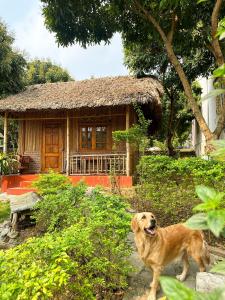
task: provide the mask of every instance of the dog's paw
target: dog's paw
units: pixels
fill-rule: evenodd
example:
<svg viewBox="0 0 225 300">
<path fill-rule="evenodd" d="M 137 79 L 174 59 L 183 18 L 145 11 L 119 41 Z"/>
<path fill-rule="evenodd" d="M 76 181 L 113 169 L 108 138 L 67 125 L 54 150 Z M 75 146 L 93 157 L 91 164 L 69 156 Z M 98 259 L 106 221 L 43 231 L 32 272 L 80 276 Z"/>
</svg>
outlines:
<svg viewBox="0 0 225 300">
<path fill-rule="evenodd" d="M 150 294 L 149 295 L 147 299 L 148 300 L 156 300 L 156 295 Z"/>
<path fill-rule="evenodd" d="M 186 275 L 180 274 L 181 275 L 177 275 L 176 277 L 179 281 L 183 282 L 186 278 Z"/>
</svg>

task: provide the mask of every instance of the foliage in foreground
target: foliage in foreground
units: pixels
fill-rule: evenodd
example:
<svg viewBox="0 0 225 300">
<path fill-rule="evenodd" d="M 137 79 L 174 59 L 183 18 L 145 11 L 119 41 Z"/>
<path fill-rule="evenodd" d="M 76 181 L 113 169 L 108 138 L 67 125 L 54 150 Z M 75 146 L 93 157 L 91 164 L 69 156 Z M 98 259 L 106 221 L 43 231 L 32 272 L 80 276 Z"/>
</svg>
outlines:
<svg viewBox="0 0 225 300">
<path fill-rule="evenodd" d="M 225 187 L 225 163 L 212 160 L 204 160 L 200 158 L 190 158 L 176 159 L 165 156 L 145 156 L 141 158 L 138 168 L 140 179 L 140 183 L 137 187 L 137 191 L 139 202 L 142 206 L 137 209 L 143 210 L 142 209 L 152 210 L 160 217 L 161 225 L 167 225 L 184 221 L 192 215 L 192 208 L 199 203 L 199 199 L 196 195 L 195 190 L 195 186 L 201 184 L 216 188 L 219 191 L 224 191 Z"/>
<path fill-rule="evenodd" d="M 113 293 L 126 287 L 126 279 L 130 269 L 127 259 L 130 252 L 126 238 L 129 231 L 130 216 L 125 211 L 126 205 L 122 199 L 114 195 L 107 195 L 96 189 L 90 194 L 86 195 L 86 187 L 82 184 L 75 187 L 67 183 L 59 185 L 59 181 L 64 180 L 61 175 L 52 173 L 48 175 L 42 175 L 38 186 L 42 190 L 43 200 L 38 203 L 35 215 L 37 219 L 37 227 L 46 232 L 43 236 L 31 239 L 19 246 L 4 252 L 0 252 L 0 275 L 1 281 L 0 298 L 4 300 L 24 299 L 97 299 L 110 299 Z M 50 192 L 47 186 L 46 181 L 52 188 Z M 43 187 L 40 182 L 45 183 Z"/>
<path fill-rule="evenodd" d="M 187 226 L 193 229 L 207 229 L 211 230 L 216 237 L 221 235 L 225 238 L 225 210 L 224 193 L 214 191 L 214 189 L 203 186 L 198 186 L 196 189 L 196 193 L 202 202 L 194 208 L 194 210 L 201 213 L 196 214 L 189 219 L 186 223 Z M 164 292 L 169 300 L 173 300 L 181 298 L 187 300 L 199 300 L 203 299 L 210 300 L 221 300 L 225 298 L 225 286 L 219 288 L 214 290 L 210 293 L 206 294 L 196 292 L 186 287 L 175 279 L 164 277 L 162 277 L 160 281 Z M 225 152 L 225 148 L 223 143 L 216 145 L 216 151 L 214 152 L 214 156 L 216 159 L 220 159 L 224 156 Z M 211 271 L 220 273 L 225 275 L 225 260 L 222 260 L 213 267 Z"/>
<path fill-rule="evenodd" d="M 198 196 L 203 202 L 194 208 L 195 211 L 200 211 L 201 213 L 196 214 L 189 219 L 186 223 L 187 226 L 193 229 L 210 229 L 215 236 L 218 237 L 221 235 L 225 237 L 225 207 L 223 199 L 224 194 L 223 194 L 212 189 L 204 186 L 199 186 L 195 189 Z M 187 300 L 199 300 L 203 299 L 208 300 L 220 300 L 224 299 L 225 295 L 225 287 L 223 287 L 216 289 L 210 293 L 200 293 L 188 288 L 183 284 L 174 279 L 166 277 L 161 277 L 160 283 L 161 283 L 164 292 L 168 298 L 170 300 L 182 299 Z M 220 273 L 225 274 L 225 261 L 223 261 L 218 263 L 213 267 L 211 271 Z"/>
</svg>

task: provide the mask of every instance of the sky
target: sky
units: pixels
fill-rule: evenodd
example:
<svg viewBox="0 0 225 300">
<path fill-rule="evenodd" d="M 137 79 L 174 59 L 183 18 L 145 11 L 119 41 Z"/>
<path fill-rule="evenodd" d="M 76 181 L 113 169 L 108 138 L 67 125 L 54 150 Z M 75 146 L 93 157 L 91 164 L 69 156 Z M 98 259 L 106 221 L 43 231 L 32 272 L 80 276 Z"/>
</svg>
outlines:
<svg viewBox="0 0 225 300">
<path fill-rule="evenodd" d="M 55 63 L 60 65 L 68 70 L 72 77 L 77 80 L 87 79 L 93 76 L 98 77 L 108 76 L 127 75 L 128 71 L 123 64 L 123 53 L 120 35 L 115 33 L 110 45 L 103 45 L 89 47 L 85 50 L 78 45 L 74 45 L 66 48 L 59 47 L 55 41 L 54 34 L 47 31 L 44 25 L 44 19 L 41 13 L 41 2 L 38 0 L 0 0 L 0 17 L 7 25 L 9 31 L 13 33 L 15 38 L 14 47 L 25 52 L 27 60 L 36 58 L 45 59 L 49 58 Z"/>
</svg>

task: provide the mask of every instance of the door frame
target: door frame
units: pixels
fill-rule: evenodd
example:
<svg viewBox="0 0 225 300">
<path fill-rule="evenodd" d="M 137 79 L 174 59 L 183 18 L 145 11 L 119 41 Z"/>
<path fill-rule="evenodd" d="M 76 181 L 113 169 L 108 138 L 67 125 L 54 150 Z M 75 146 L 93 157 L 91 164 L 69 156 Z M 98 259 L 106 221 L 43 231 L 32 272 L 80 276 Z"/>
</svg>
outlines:
<svg viewBox="0 0 225 300">
<path fill-rule="evenodd" d="M 61 120 L 47 120 L 43 122 L 42 127 L 42 134 L 41 153 L 41 171 L 42 173 L 46 173 L 45 162 L 45 133 L 46 125 L 50 124 L 55 125 L 53 124 L 58 125 L 59 129 L 59 168 L 58 172 L 62 173 L 63 171 L 63 164 L 64 156 L 63 158 L 64 152 L 64 142 L 63 138 L 64 122 Z"/>
</svg>

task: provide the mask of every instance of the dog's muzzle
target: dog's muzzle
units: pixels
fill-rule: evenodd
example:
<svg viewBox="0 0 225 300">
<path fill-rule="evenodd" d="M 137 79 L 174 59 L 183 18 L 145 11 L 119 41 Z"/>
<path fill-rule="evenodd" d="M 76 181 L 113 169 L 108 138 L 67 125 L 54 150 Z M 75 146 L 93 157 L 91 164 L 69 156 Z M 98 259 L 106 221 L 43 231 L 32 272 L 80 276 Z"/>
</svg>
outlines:
<svg viewBox="0 0 225 300">
<path fill-rule="evenodd" d="M 144 229 L 146 234 L 151 235 L 149 236 L 154 236 L 156 233 L 156 221 L 154 220 L 152 220 L 150 226 L 149 227 Z"/>
</svg>

